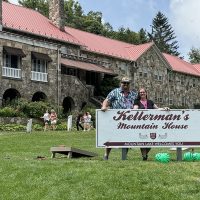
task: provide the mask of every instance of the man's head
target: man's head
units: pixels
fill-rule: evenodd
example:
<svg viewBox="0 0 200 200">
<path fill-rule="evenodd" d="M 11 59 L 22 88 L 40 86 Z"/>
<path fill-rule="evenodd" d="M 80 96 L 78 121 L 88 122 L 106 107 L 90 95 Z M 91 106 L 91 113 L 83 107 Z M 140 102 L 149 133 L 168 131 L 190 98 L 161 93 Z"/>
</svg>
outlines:
<svg viewBox="0 0 200 200">
<path fill-rule="evenodd" d="M 123 77 L 121 80 L 121 86 L 122 90 L 128 91 L 129 90 L 130 82 L 131 81 L 129 77 Z"/>
</svg>

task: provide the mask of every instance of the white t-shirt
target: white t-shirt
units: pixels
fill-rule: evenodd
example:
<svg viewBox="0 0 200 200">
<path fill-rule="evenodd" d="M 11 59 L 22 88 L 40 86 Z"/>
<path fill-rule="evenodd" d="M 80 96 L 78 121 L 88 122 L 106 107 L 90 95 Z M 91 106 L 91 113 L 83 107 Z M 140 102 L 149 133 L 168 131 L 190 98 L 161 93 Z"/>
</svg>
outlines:
<svg viewBox="0 0 200 200">
<path fill-rule="evenodd" d="M 50 120 L 50 116 L 49 113 L 45 113 L 43 117 L 44 119 L 44 121 L 49 121 Z"/>
</svg>

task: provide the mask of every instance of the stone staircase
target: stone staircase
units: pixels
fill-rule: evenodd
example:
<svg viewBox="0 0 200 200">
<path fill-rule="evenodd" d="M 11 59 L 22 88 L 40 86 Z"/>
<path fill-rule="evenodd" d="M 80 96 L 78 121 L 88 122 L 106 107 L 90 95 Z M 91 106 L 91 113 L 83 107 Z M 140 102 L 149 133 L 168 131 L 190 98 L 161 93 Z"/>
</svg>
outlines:
<svg viewBox="0 0 200 200">
<path fill-rule="evenodd" d="M 90 102 L 96 106 L 97 108 L 101 108 L 102 103 L 105 98 L 101 96 L 92 96 L 94 97 L 90 97 Z"/>
</svg>

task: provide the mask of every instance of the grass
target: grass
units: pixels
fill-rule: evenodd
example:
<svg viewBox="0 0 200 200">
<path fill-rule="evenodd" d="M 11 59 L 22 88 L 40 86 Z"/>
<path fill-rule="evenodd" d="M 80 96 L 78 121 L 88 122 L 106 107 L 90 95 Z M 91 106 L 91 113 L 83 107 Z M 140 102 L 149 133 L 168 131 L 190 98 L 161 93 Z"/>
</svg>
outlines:
<svg viewBox="0 0 200 200">
<path fill-rule="evenodd" d="M 141 161 L 141 156 L 138 148 L 129 150 L 127 161 L 121 161 L 121 149 L 113 149 L 108 162 L 102 159 L 104 151 L 103 149 L 95 147 L 95 135 L 94 131 L 86 132 L 75 132 L 60 131 L 50 132 L 34 132 L 30 134 L 19 132 L 15 133 L 1 132 L 0 135 L 0 191 L 0 199 L 3 200 L 87 200 L 100 200 L 104 199 L 115 200 L 161 200 L 169 200 L 197 200 L 200 196 L 200 162 L 179 162 L 175 161 L 176 156 L 174 152 L 170 152 L 167 148 L 160 149 L 156 148 L 152 149 L 149 156 L 150 158 L 148 162 Z M 98 156 L 93 158 L 86 158 L 70 159 L 58 154 L 55 159 L 51 159 L 50 147 L 61 145 L 70 146 L 98 153 Z M 166 164 L 160 163 L 154 160 L 155 154 L 159 152 L 168 152 L 173 160 Z M 38 161 L 37 156 L 44 156 L 46 159 Z M 199 148 L 194 151 L 198 152 Z"/>
</svg>

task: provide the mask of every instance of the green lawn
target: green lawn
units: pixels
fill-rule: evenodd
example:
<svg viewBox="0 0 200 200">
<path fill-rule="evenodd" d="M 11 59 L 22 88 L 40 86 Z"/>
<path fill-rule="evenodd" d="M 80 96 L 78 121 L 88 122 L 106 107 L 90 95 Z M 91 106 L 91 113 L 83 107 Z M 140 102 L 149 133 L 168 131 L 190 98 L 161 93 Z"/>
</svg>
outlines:
<svg viewBox="0 0 200 200">
<path fill-rule="evenodd" d="M 95 148 L 95 135 L 94 131 L 86 132 L 75 132 L 60 131 L 50 132 L 34 132 L 30 134 L 20 132 L 14 133 L 0 133 L 0 173 L 0 200 L 90 200 L 100 200 L 105 199 L 112 200 L 152 200 L 183 200 L 200 199 L 200 162 L 177 162 L 175 152 L 171 152 L 166 148 L 161 149 L 155 148 L 150 152 L 149 161 L 141 161 L 140 152 L 138 148 L 129 150 L 127 161 L 121 161 L 121 149 L 114 149 L 111 153 L 110 158 L 107 162 L 102 159 L 104 150 L 100 148 Z M 87 158 L 69 159 L 61 155 L 57 155 L 55 159 L 51 159 L 50 147 L 60 145 L 70 146 L 98 153 L 99 156 L 92 158 Z M 155 154 L 159 152 L 168 152 L 173 160 L 166 164 L 161 163 L 154 161 Z M 38 161 L 37 156 L 44 156 L 46 159 Z M 195 153 L 200 149 L 195 149 Z"/>
</svg>

